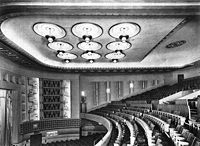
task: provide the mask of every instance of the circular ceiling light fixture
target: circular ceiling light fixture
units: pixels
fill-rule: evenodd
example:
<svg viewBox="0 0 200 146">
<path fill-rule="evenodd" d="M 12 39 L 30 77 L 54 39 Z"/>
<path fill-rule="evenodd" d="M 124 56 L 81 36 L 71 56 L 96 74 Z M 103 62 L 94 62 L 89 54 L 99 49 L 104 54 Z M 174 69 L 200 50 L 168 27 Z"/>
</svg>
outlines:
<svg viewBox="0 0 200 146">
<path fill-rule="evenodd" d="M 115 25 L 112 26 L 109 30 L 109 35 L 115 38 L 119 39 L 123 42 L 127 41 L 130 38 L 137 35 L 139 33 L 141 29 L 139 25 L 135 23 L 127 22 L 123 22 L 125 23 L 119 23 Z"/>
<path fill-rule="evenodd" d="M 83 58 L 89 60 L 95 60 L 100 58 L 101 56 L 101 55 L 95 52 L 91 51 L 87 51 L 85 52 L 80 56 Z"/>
<path fill-rule="evenodd" d="M 114 51 L 119 50 L 126 50 L 130 48 L 131 47 L 131 43 L 127 42 L 115 41 L 117 42 L 112 42 L 108 44 L 107 45 L 107 49 Z"/>
<path fill-rule="evenodd" d="M 108 59 L 113 60 L 119 61 L 117 60 L 121 59 L 125 57 L 125 54 L 121 51 L 117 50 L 119 51 L 117 51 L 110 53 L 109 53 L 104 56 Z"/>
<path fill-rule="evenodd" d="M 91 40 L 98 37 L 102 35 L 103 31 L 103 30 L 99 25 L 92 23 L 84 22 L 86 23 L 79 23 L 75 24 L 72 28 L 72 33 L 76 36 L 83 39 L 87 42 L 91 42 L 89 41 Z"/>
<path fill-rule="evenodd" d="M 82 42 L 78 43 L 77 47 L 82 50 L 87 51 L 96 51 L 102 48 L 102 45 L 100 43 L 96 42 Z"/>
<path fill-rule="evenodd" d="M 57 53 L 57 57 L 64 60 L 65 62 L 69 63 L 71 59 L 72 60 L 78 58 L 76 57 L 78 56 L 72 53 L 69 53 L 60 51 L 60 52 Z"/>
<path fill-rule="evenodd" d="M 61 42 L 56 42 L 48 43 L 48 47 L 56 51 L 69 51 L 73 49 L 73 46 L 70 44 L 66 42 L 62 42 L 60 41 Z"/>
<path fill-rule="evenodd" d="M 48 41 L 48 42 L 52 43 L 55 39 L 63 38 L 66 34 L 66 31 L 61 27 L 55 24 L 49 23 L 42 22 L 34 24 L 33 29 L 35 33 L 46 38 Z"/>
</svg>

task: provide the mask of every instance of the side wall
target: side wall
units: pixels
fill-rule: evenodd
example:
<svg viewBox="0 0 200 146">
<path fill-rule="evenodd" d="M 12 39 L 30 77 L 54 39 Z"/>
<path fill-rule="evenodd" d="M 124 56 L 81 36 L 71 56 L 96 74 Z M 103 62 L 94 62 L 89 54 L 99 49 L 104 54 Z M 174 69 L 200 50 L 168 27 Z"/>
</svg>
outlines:
<svg viewBox="0 0 200 146">
<path fill-rule="evenodd" d="M 10 89 L 15 90 L 18 95 L 15 96 L 13 100 L 13 106 L 15 110 L 13 112 L 13 126 L 14 131 L 13 135 L 14 135 L 13 139 L 13 143 L 17 143 L 22 140 L 21 139 L 19 132 L 19 125 L 21 122 L 21 116 L 20 109 L 22 108 L 20 103 L 21 99 L 21 94 L 19 94 L 22 85 L 14 81 L 17 78 L 37 77 L 40 78 L 59 79 L 63 79 L 70 80 L 71 82 L 72 104 L 73 105 L 71 110 L 72 112 L 72 118 L 78 119 L 80 118 L 79 93 L 79 74 L 73 74 L 55 73 L 43 72 L 25 68 L 10 61 L 0 56 L 0 88 L 3 89 Z"/>
<path fill-rule="evenodd" d="M 131 75 L 127 74 L 117 75 L 109 75 L 101 76 L 97 74 L 93 75 L 85 75 L 80 77 L 80 92 L 85 92 L 87 108 L 87 110 L 89 110 L 96 107 L 96 106 L 104 104 L 108 102 L 107 98 L 104 96 L 107 96 L 106 90 L 107 88 L 107 82 L 110 82 L 110 101 L 120 100 L 121 99 L 125 96 L 126 96 L 130 95 L 130 81 L 134 82 L 133 88 L 133 92 L 131 94 L 135 94 L 139 92 L 143 91 L 163 85 L 166 83 L 165 78 L 170 78 L 171 76 L 172 75 L 164 74 L 137 74 Z M 115 83 L 117 82 L 122 82 L 122 95 L 121 97 L 117 97 L 116 92 L 116 87 Z M 98 102 L 97 105 L 94 101 L 95 99 L 94 91 L 95 93 L 94 84 L 95 82 L 100 84 L 97 92 L 99 92 Z M 147 82 L 145 84 L 147 85 L 143 86 L 142 83 L 143 81 Z M 154 84 L 155 81 L 158 80 L 158 83 Z"/>
</svg>

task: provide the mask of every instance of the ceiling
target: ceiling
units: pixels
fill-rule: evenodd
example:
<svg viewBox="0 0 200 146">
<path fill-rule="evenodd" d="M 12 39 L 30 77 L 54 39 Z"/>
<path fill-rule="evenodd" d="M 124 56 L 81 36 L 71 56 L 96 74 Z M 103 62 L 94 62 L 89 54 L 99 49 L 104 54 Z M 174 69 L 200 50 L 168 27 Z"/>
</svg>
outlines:
<svg viewBox="0 0 200 146">
<path fill-rule="evenodd" d="M 22 0 L 17 1 L 11 0 L 0 0 L 1 5 L 0 18 L 1 29 L 0 32 L 0 54 L 7 57 L 13 61 L 28 67 L 41 68 L 66 71 L 91 71 L 100 70 L 108 72 L 111 71 L 126 70 L 139 72 L 146 70 L 153 71 L 170 71 L 188 66 L 200 60 L 200 42 L 199 33 L 200 29 L 199 16 L 199 10 L 200 3 L 196 0 L 188 2 L 186 1 L 174 1 L 176 0 L 167 1 L 163 0 L 158 2 L 152 0 L 147 2 L 139 0 L 133 2 L 129 1 L 109 0 L 108 2 L 100 1 L 78 1 L 48 1 L 40 0 L 27 2 Z M 48 47 L 48 40 L 44 37 L 37 34 L 33 29 L 34 25 L 40 22 L 54 24 L 60 26 L 66 33 L 65 37 L 55 39 L 54 42 L 66 42 L 72 45 L 74 49 L 65 52 L 74 54 L 78 57 L 68 63 L 57 57 L 58 52 Z M 77 45 L 85 40 L 76 36 L 72 31 L 73 26 L 80 23 L 88 23 L 97 24 L 103 31 L 100 36 L 90 41 L 100 43 L 102 48 L 94 52 L 100 54 L 100 58 L 91 63 L 81 55 L 86 51 L 81 50 Z M 126 41 L 132 45 L 129 49 L 122 51 L 125 57 L 120 59 L 115 63 L 110 59 L 106 58 L 106 55 L 113 52 L 106 47 L 111 42 L 117 42 L 122 41 L 118 38 L 114 38 L 109 34 L 109 30 L 114 26 L 118 24 L 126 22 L 136 24 L 140 27 L 139 33 L 133 37 L 129 37 Z"/>
</svg>

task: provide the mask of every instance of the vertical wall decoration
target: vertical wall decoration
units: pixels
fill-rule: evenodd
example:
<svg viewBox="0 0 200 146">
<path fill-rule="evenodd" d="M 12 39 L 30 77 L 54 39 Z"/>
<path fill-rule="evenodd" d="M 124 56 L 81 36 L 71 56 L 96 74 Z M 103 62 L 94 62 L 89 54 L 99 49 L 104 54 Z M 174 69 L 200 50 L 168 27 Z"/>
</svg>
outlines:
<svg viewBox="0 0 200 146">
<path fill-rule="evenodd" d="M 159 85 L 159 80 L 152 80 L 152 86 L 156 86 Z"/>
<path fill-rule="evenodd" d="M 26 77 L 22 76 L 18 78 L 18 82 L 20 85 L 20 92 L 21 106 L 21 122 L 24 122 L 28 120 L 27 115 L 27 100 L 26 96 L 27 98 L 26 89 Z"/>
<path fill-rule="evenodd" d="M 71 85 L 69 80 L 63 80 L 62 83 L 62 88 L 63 102 L 63 118 L 71 118 Z"/>
<path fill-rule="evenodd" d="M 129 81 L 129 94 L 132 94 L 134 91 L 134 81 Z"/>
<path fill-rule="evenodd" d="M 12 136 L 13 126 L 13 122 L 12 107 L 12 95 L 14 92 L 12 94 L 12 90 L 7 90 L 6 99 L 6 114 L 5 112 L 6 120 L 6 126 L 5 137 L 6 135 L 5 140 L 5 146 L 9 146 L 12 145 Z"/>
<path fill-rule="evenodd" d="M 118 81 L 118 96 L 119 98 L 123 97 L 123 81 Z"/>
<path fill-rule="evenodd" d="M 112 82 L 108 81 L 106 83 L 106 94 L 107 102 L 110 102 L 111 100 L 111 83 Z"/>
<path fill-rule="evenodd" d="M 103 81 L 99 82 L 99 104 L 101 104 L 106 103 L 107 99 L 106 94 L 106 81 Z"/>
<path fill-rule="evenodd" d="M 6 107 L 5 109 L 6 103 L 6 90 L 0 89 L 0 112 L 1 110 L 0 115 L 0 144 L 1 146 L 5 145 L 5 129 L 6 131 L 5 127 L 6 125 L 5 120 L 6 122 L 5 117 L 5 111 Z"/>
<path fill-rule="evenodd" d="M 15 93 L 11 91 L 13 90 L 6 90 L 0 89 L 0 120 L 0 145 L 3 146 L 8 146 L 12 145 L 12 138 L 13 124 L 12 101 L 12 94 L 14 94 Z"/>
<path fill-rule="evenodd" d="M 116 94 L 115 92 L 117 98 L 123 97 L 123 81 L 115 81 L 114 83 L 115 87 L 114 85 L 115 90 Z"/>
<path fill-rule="evenodd" d="M 93 82 L 93 103 L 94 105 L 98 105 L 99 103 L 99 82 Z"/>
<path fill-rule="evenodd" d="M 41 119 L 57 118 L 61 118 L 63 117 L 62 112 L 61 106 L 62 100 L 62 82 L 61 80 L 45 79 L 41 79 Z"/>
<path fill-rule="evenodd" d="M 139 82 L 141 89 L 146 89 L 147 87 L 148 81 L 146 80 L 143 80 L 139 81 Z"/>
<path fill-rule="evenodd" d="M 47 119 L 54 118 L 52 119 L 59 118 L 71 118 L 71 84 L 70 80 L 65 80 L 47 79 L 41 79 L 41 95 L 40 93 L 41 99 L 41 119 Z"/>
<path fill-rule="evenodd" d="M 39 92 L 39 78 L 28 78 L 27 89 L 27 95 L 28 99 L 27 103 L 28 109 L 28 116 L 29 120 L 34 120 L 32 121 L 39 120 L 40 120 L 40 107 Z"/>
</svg>

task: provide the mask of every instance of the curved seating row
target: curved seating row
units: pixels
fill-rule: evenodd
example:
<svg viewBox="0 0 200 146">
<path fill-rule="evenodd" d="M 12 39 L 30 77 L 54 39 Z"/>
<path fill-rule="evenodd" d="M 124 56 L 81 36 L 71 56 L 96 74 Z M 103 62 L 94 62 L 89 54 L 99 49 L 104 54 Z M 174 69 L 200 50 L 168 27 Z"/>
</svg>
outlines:
<svg viewBox="0 0 200 146">
<path fill-rule="evenodd" d="M 200 146 L 200 139 L 194 136 L 194 134 L 193 134 L 186 129 L 181 125 L 179 125 L 175 128 L 170 128 L 170 136 L 172 139 L 175 145 L 180 146 Z"/>
<path fill-rule="evenodd" d="M 143 117 L 148 119 L 152 121 L 158 125 L 159 125 L 159 126 L 163 132 L 164 132 L 168 133 L 169 131 L 169 124 L 162 120 L 154 116 L 146 114 L 143 114 Z"/>
<path fill-rule="evenodd" d="M 135 138 L 135 133 L 133 125 L 127 120 L 120 115 L 121 114 L 116 112 L 115 114 L 111 114 L 111 117 L 114 117 L 115 119 L 119 119 L 121 123 L 127 125 L 129 131 L 128 132 L 130 133 L 130 146 L 133 146 L 135 142 L 136 136 Z M 127 131 L 123 131 L 126 132 L 127 132 Z"/>
<path fill-rule="evenodd" d="M 121 142 L 123 137 L 122 130 L 122 126 L 119 124 L 120 123 L 115 120 L 111 118 L 107 117 L 110 121 L 111 120 L 114 124 L 115 123 L 116 128 L 117 126 L 118 133 L 116 138 L 114 142 L 114 145 L 118 145 L 119 143 L 119 146 Z"/>
<path fill-rule="evenodd" d="M 186 118 L 182 116 L 170 113 L 162 111 L 154 110 L 152 110 L 152 112 L 154 115 L 158 115 L 165 116 L 163 117 L 169 118 L 175 121 L 175 123 L 179 124 L 180 125 L 184 125 Z"/>
<path fill-rule="evenodd" d="M 106 127 L 107 131 L 107 132 L 101 140 L 96 144 L 94 145 L 97 146 L 107 146 L 107 145 L 109 141 L 111 136 L 112 128 L 113 128 L 111 122 L 105 118 L 101 116 L 99 116 L 92 114 L 88 114 L 82 113 L 81 116 L 83 118 L 88 119 L 92 120 L 91 119 L 97 122 L 101 123 Z"/>
<path fill-rule="evenodd" d="M 112 115 L 112 111 L 105 111 L 105 110 L 102 112 L 95 111 L 95 114 L 103 116 L 109 120 L 113 121 L 113 123 L 114 121 L 117 127 L 118 133 L 117 137 L 114 142 L 113 144 L 116 146 L 120 146 L 123 140 L 125 131 L 124 132 L 124 128 L 122 124 L 119 119 Z"/>
<path fill-rule="evenodd" d="M 135 121 L 144 129 L 145 133 L 148 143 L 149 146 L 153 146 L 154 144 L 152 140 L 152 131 L 149 126 L 148 126 L 146 122 L 145 122 L 141 119 L 137 117 L 135 117 Z"/>
<path fill-rule="evenodd" d="M 142 127 L 145 132 L 145 133 L 148 143 L 149 146 L 154 145 L 154 141 L 152 141 L 153 137 L 152 136 L 152 132 L 153 132 L 149 126 L 145 121 L 138 117 L 136 117 L 140 115 L 140 113 L 136 111 L 122 110 L 122 113 L 120 113 L 124 116 L 128 117 L 130 119 L 134 120 Z M 132 113 L 134 114 L 131 114 Z"/>
<path fill-rule="evenodd" d="M 133 116 L 132 115 L 120 112 L 116 112 L 117 115 L 119 115 L 124 118 L 124 120 L 129 129 L 130 133 L 130 145 L 134 145 L 135 141 L 137 136 L 138 130 L 137 126 L 133 120 Z"/>
</svg>

